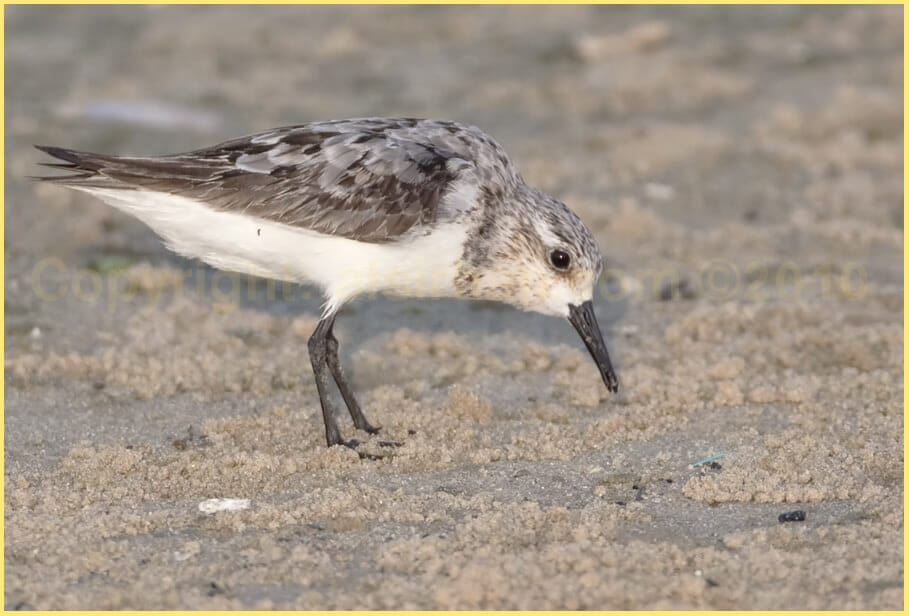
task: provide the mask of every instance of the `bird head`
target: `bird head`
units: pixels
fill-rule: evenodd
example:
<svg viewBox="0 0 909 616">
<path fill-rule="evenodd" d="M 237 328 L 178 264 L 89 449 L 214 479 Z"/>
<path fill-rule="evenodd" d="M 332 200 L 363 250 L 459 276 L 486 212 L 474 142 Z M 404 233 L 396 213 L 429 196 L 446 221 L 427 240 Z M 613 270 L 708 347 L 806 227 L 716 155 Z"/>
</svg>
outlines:
<svg viewBox="0 0 909 616">
<path fill-rule="evenodd" d="M 480 223 L 472 243 L 468 243 L 466 253 L 469 270 L 460 277 L 466 284 L 469 297 L 504 302 L 524 310 L 567 318 L 578 332 L 598 367 L 608 390 L 617 391 L 618 383 L 593 308 L 593 295 L 602 269 L 603 259 L 593 235 L 576 214 L 561 202 L 539 190 L 524 186 L 502 199 L 494 209 L 487 209 L 487 218 Z"/>
</svg>

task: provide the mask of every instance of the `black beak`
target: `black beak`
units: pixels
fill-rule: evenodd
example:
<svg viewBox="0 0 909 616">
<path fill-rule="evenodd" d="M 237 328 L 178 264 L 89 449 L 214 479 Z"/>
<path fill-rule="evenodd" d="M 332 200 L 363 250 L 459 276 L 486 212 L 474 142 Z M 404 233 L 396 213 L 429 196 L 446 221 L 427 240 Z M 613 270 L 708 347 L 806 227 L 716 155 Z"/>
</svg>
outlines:
<svg viewBox="0 0 909 616">
<path fill-rule="evenodd" d="M 598 368 L 600 372 L 607 389 L 614 393 L 618 391 L 618 381 L 612 366 L 611 361 L 596 318 L 591 301 L 587 301 L 579 306 L 569 305 L 569 314 L 568 319 L 580 335 Z"/>
</svg>

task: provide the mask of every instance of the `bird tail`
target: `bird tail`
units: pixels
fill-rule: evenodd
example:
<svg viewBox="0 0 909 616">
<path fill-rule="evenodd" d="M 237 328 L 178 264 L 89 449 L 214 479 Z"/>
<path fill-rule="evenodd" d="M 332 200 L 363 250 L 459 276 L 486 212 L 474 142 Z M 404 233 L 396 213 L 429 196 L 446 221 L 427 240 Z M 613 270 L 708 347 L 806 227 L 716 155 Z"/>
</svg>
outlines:
<svg viewBox="0 0 909 616">
<path fill-rule="evenodd" d="M 34 145 L 38 149 L 63 162 L 45 163 L 37 163 L 42 166 L 72 172 L 66 175 L 46 176 L 31 176 L 30 179 L 73 187 L 82 188 L 123 188 L 122 183 L 104 174 L 103 170 L 117 159 L 113 157 L 52 146 Z"/>
</svg>

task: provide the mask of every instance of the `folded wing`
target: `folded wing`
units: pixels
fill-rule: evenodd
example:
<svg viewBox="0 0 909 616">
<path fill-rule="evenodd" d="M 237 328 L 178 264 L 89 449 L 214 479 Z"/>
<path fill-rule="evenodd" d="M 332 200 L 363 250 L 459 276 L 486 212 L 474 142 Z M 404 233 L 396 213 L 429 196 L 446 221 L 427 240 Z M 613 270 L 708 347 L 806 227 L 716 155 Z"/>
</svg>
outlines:
<svg viewBox="0 0 909 616">
<path fill-rule="evenodd" d="M 65 163 L 49 165 L 71 171 L 70 175 L 42 179 L 82 189 L 116 189 L 157 191 L 198 199 L 219 210 L 240 212 L 273 221 L 366 242 L 387 242 L 423 227 L 430 228 L 440 216 L 440 201 L 465 169 L 476 169 L 485 152 L 499 150 L 495 142 L 477 142 L 475 134 L 462 134 L 466 128 L 454 123 L 431 123 L 427 127 L 418 120 L 366 119 L 316 123 L 276 129 L 189 153 L 157 157 L 113 157 L 53 147 L 38 147 Z"/>
</svg>

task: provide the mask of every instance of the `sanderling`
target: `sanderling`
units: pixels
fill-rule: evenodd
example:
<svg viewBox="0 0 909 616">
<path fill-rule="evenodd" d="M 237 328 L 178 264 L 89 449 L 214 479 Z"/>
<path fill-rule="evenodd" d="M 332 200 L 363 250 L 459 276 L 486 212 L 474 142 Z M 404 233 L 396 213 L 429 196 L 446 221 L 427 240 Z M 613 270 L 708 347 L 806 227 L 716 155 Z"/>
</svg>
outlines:
<svg viewBox="0 0 909 616">
<path fill-rule="evenodd" d="M 64 162 L 47 165 L 72 171 L 70 175 L 38 178 L 89 193 L 143 221 L 163 238 L 170 250 L 220 269 L 319 286 L 326 299 L 322 316 L 307 345 L 320 399 L 328 445 L 358 445 L 342 438 L 329 395 L 329 375 L 333 378 L 357 428 L 373 434 L 378 431 L 366 419 L 341 368 L 333 327 L 339 308 L 359 294 L 378 291 L 409 297 L 453 297 L 504 302 L 519 308 L 567 318 L 580 334 L 608 389 L 615 392 L 619 386 L 591 304 L 594 288 L 602 269 L 602 257 L 590 230 L 562 202 L 526 184 L 501 146 L 481 129 L 449 121 L 368 118 L 318 122 L 278 128 L 187 153 L 152 157 L 120 157 L 42 146 L 37 148 Z"/>
</svg>

